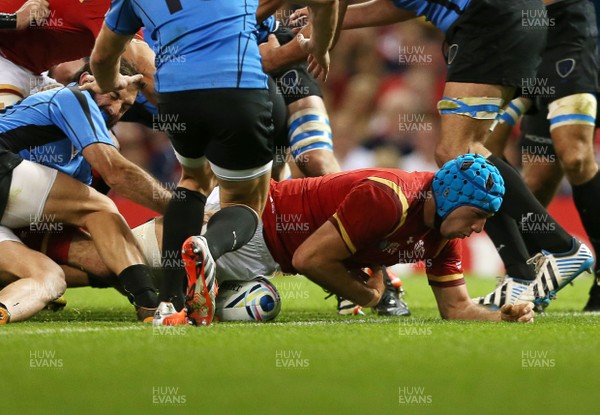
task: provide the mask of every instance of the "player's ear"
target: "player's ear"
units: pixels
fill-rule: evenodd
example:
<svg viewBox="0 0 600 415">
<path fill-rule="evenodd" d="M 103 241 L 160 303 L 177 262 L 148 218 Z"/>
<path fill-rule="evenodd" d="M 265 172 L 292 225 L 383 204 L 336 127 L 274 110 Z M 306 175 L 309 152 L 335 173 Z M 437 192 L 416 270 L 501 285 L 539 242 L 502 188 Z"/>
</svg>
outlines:
<svg viewBox="0 0 600 415">
<path fill-rule="evenodd" d="M 79 82 L 79 84 L 81 85 L 85 85 L 83 84 L 94 82 L 95 79 L 89 72 L 85 71 L 80 75 Z"/>
</svg>

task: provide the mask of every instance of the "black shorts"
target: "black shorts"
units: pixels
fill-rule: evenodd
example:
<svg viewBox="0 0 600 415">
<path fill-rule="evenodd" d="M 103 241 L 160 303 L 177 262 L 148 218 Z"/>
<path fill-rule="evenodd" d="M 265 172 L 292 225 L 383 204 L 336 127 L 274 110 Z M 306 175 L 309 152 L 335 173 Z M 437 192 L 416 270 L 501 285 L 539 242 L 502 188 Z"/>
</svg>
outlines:
<svg viewBox="0 0 600 415">
<path fill-rule="evenodd" d="M 285 70 L 275 72 L 271 74 L 277 87 L 277 92 L 282 95 L 287 106 L 288 105 L 308 96 L 317 96 L 322 97 L 322 92 L 317 80 L 307 71 L 308 63 L 302 63 Z M 281 45 L 285 44 L 295 38 L 295 36 L 289 27 L 280 26 L 274 33 Z"/>
<path fill-rule="evenodd" d="M 207 89 L 164 93 L 159 94 L 159 115 L 155 117 L 154 128 L 168 133 L 175 151 L 183 157 L 195 159 L 206 156 L 209 161 L 223 169 L 242 170 L 263 166 L 272 160 L 272 134 L 273 130 L 272 105 L 267 89 Z"/>
<path fill-rule="evenodd" d="M 546 47 L 542 55 L 542 61 L 538 70 L 536 78 L 523 87 L 522 94 L 536 100 L 536 104 L 540 107 L 562 97 L 580 93 L 590 93 L 594 94 L 598 92 L 598 77 L 599 65 L 597 51 L 597 41 L 598 31 L 596 23 L 594 5 L 588 0 L 566 0 L 547 6 L 548 16 L 550 23 Z"/>
<path fill-rule="evenodd" d="M 524 17 L 545 14 L 542 0 L 472 0 L 466 10 L 448 29 L 444 43 L 444 54 L 448 65 L 447 82 L 491 84 L 515 87 L 520 87 L 524 79 L 535 76 L 545 42 L 547 26 L 531 26 L 523 23 Z"/>
<path fill-rule="evenodd" d="M 288 110 L 283 97 L 278 91 L 275 82 L 271 76 L 269 76 L 268 84 L 269 88 L 269 93 L 273 106 L 272 116 L 274 128 L 273 133 L 273 156 L 275 164 L 281 164 L 285 159 L 285 154 L 289 144 L 287 123 L 288 117 Z"/>
</svg>

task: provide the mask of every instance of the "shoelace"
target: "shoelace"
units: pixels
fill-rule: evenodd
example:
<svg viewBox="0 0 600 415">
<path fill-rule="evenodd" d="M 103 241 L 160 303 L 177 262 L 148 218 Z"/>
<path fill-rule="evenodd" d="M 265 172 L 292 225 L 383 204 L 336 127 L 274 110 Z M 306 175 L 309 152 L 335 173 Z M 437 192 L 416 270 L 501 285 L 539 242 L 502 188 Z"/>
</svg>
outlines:
<svg viewBox="0 0 600 415">
<path fill-rule="evenodd" d="M 544 254 L 540 252 L 531 258 L 527 260 L 527 264 L 534 264 L 536 275 L 546 262 L 550 260 L 551 255 L 544 255 Z"/>
</svg>

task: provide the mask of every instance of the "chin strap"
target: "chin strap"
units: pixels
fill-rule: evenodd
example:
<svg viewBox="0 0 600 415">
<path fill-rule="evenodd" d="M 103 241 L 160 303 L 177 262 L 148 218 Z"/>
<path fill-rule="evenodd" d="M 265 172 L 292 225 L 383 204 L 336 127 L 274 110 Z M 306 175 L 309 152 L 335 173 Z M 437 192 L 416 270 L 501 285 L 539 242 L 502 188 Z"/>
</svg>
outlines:
<svg viewBox="0 0 600 415">
<path fill-rule="evenodd" d="M 437 213 L 436 212 L 434 219 L 434 228 L 439 231 L 441 227 L 443 220 L 439 214 Z"/>
</svg>

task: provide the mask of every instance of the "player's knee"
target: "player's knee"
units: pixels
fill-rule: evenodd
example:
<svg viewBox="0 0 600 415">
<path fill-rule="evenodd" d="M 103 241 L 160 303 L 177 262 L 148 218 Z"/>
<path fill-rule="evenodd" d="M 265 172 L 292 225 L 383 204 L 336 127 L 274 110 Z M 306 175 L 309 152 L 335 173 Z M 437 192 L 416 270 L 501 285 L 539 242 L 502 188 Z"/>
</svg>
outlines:
<svg viewBox="0 0 600 415">
<path fill-rule="evenodd" d="M 454 152 L 449 146 L 441 140 L 436 146 L 434 154 L 436 163 L 439 167 L 443 166 L 445 162 L 454 158 Z"/>
<path fill-rule="evenodd" d="M 93 214 L 97 213 L 114 214 L 119 214 L 118 209 L 113 201 L 108 197 L 98 192 L 93 192 L 90 196 L 90 200 L 89 209 L 83 214 Z"/>
<path fill-rule="evenodd" d="M 587 154 L 584 152 L 575 150 L 566 152 L 561 157 L 561 161 L 565 174 L 569 180 L 578 182 L 582 181 L 586 181 L 596 172 L 596 163 L 593 155 Z"/>
<path fill-rule="evenodd" d="M 25 278 L 30 278 L 35 281 L 38 285 L 39 290 L 37 294 L 39 297 L 46 301 L 52 301 L 64 294 L 67 287 L 65 275 L 61 267 L 49 259 L 44 258 L 42 259 L 32 259 L 29 263 L 28 269 L 24 271 L 20 277 Z"/>
<path fill-rule="evenodd" d="M 64 274 L 61 269 L 61 273 L 51 273 L 46 276 L 43 281 L 43 285 L 47 300 L 52 301 L 58 298 L 64 294 L 66 290 L 67 286 L 66 280 Z"/>
</svg>

